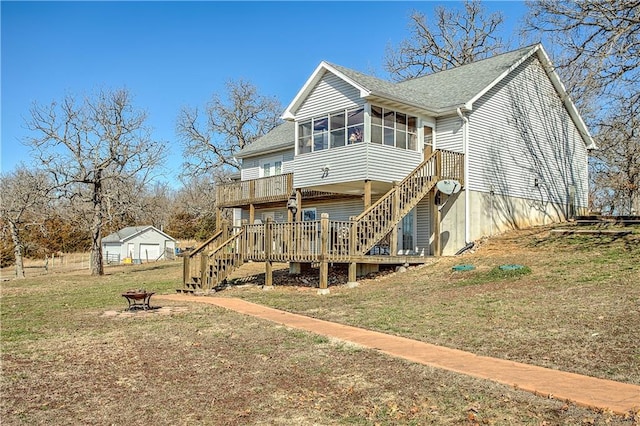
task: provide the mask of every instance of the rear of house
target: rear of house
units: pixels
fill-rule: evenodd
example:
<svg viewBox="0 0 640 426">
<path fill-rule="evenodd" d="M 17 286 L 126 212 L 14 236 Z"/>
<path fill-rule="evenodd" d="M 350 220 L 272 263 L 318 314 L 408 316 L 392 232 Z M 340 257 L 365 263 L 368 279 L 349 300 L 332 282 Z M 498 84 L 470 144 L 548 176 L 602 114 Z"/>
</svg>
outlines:
<svg viewBox="0 0 640 426">
<path fill-rule="evenodd" d="M 319 65 L 284 112 L 284 123 L 237 154 L 242 163 L 241 181 L 217 187 L 218 207 L 233 210 L 233 224 L 252 232 L 254 241 L 266 228 L 255 227 L 265 224 L 318 224 L 322 214 L 328 214 L 329 237 L 327 253 L 303 258 L 313 263 L 321 259 L 352 264 L 373 263 L 387 255 L 386 262 L 404 263 L 429 256 L 452 255 L 470 242 L 507 229 L 565 220 L 587 209 L 587 156 L 594 143 L 541 45 L 534 45 L 442 72 L 399 83 L 389 82 L 326 62 Z M 297 263 L 302 249 L 297 242 L 286 240 L 304 231 L 281 227 L 283 244 L 290 252 L 280 253 L 277 259 Z M 346 251 L 333 244 L 342 239 L 349 242 Z"/>
</svg>

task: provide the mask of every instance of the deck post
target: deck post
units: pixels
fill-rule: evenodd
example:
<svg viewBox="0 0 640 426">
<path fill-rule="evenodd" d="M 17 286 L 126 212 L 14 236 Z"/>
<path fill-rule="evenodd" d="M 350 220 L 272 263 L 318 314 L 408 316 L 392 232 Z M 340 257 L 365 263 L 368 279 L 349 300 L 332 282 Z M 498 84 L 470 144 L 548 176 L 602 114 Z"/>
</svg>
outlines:
<svg viewBox="0 0 640 426">
<path fill-rule="evenodd" d="M 222 220 L 222 209 L 220 208 L 216 208 L 215 212 L 216 220 L 216 229 L 220 229 L 221 224 Z"/>
<path fill-rule="evenodd" d="M 400 198 L 399 183 L 394 181 L 395 192 L 392 207 L 392 220 L 394 223 L 401 221 L 400 214 Z M 391 231 L 390 245 L 389 250 L 390 254 L 393 255 L 397 254 L 398 246 L 398 228 L 397 223 Z"/>
<path fill-rule="evenodd" d="M 265 226 L 264 239 L 265 261 L 265 282 L 264 287 L 268 289 L 273 288 L 272 263 L 271 257 L 272 253 L 273 243 L 273 219 L 270 217 L 268 217 Z"/>
<path fill-rule="evenodd" d="M 224 220 L 221 220 L 220 225 L 222 232 L 222 241 L 226 241 L 229 237 L 229 223 L 226 219 L 222 219 Z"/>
<path fill-rule="evenodd" d="M 302 194 L 300 189 L 296 189 L 296 199 L 298 208 L 297 209 L 295 220 L 297 222 L 301 222 L 302 220 Z"/>
<path fill-rule="evenodd" d="M 252 202 L 249 206 L 249 224 L 254 224 L 255 220 L 255 208 L 253 203 Z"/>
<path fill-rule="evenodd" d="M 186 254 L 183 258 L 183 285 L 184 289 L 187 289 L 187 284 L 191 278 L 189 277 L 190 273 L 190 256 Z"/>
<path fill-rule="evenodd" d="M 368 209 L 371 205 L 371 180 L 365 180 L 364 183 L 364 198 L 363 196 L 364 204 L 364 210 Z"/>
<path fill-rule="evenodd" d="M 200 267 L 201 289 L 202 291 L 210 289 L 208 288 L 207 277 L 207 263 L 208 257 L 206 253 L 202 252 L 200 254 Z"/>
<path fill-rule="evenodd" d="M 320 223 L 321 230 L 320 241 L 320 254 L 319 258 L 320 262 L 320 278 L 318 294 L 325 295 L 329 293 L 328 284 L 328 256 L 329 234 L 329 213 L 322 213 Z"/>
<path fill-rule="evenodd" d="M 355 215 L 349 218 L 351 223 L 350 229 L 349 246 L 349 255 L 351 259 L 357 254 L 357 223 L 355 220 Z M 348 268 L 348 276 L 347 287 L 355 287 L 358 285 L 356 276 L 357 270 L 357 262 L 351 261 Z"/>
</svg>

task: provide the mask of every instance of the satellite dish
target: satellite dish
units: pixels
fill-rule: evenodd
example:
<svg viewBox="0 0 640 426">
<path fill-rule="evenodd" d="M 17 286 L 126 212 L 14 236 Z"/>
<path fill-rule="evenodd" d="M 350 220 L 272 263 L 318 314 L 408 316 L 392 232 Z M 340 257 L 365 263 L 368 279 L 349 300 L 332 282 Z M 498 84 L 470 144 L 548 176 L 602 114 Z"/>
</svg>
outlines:
<svg viewBox="0 0 640 426">
<path fill-rule="evenodd" d="M 442 180 L 437 182 L 436 187 L 439 191 L 445 194 L 449 195 L 457 193 L 461 190 L 461 185 L 458 181 L 454 180 Z"/>
</svg>

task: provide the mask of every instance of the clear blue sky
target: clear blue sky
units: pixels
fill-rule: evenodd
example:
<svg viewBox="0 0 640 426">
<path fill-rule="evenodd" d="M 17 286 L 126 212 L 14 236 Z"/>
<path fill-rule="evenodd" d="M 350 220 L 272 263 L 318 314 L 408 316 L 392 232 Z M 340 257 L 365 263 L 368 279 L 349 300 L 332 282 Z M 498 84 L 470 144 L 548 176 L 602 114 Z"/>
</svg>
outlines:
<svg viewBox="0 0 640 426">
<path fill-rule="evenodd" d="M 3 2 L 1 6 L 1 148 L 2 172 L 11 171 L 20 162 L 30 163 L 28 149 L 20 143 L 28 133 L 23 124 L 33 101 L 45 104 L 69 94 L 84 95 L 101 88 L 115 89 L 125 87 L 132 93 L 136 108 L 147 110 L 154 139 L 170 141 L 171 153 L 164 175 L 169 179 L 179 173 L 182 161 L 181 148 L 175 133 L 176 116 L 183 106 L 203 106 L 214 93 L 224 94 L 224 82 L 243 78 L 255 84 L 262 94 L 276 97 L 286 107 L 319 63 L 325 60 L 387 79 L 382 66 L 386 45 L 395 44 L 408 37 L 408 17 L 413 10 L 420 10 L 428 16 L 439 3 L 431 2 Z M 495 2 L 484 3 L 488 11 L 501 10 L 505 17 L 505 35 L 516 48 L 520 43 L 513 32 L 527 9 L 522 2 Z M 461 6 L 450 1 L 446 6 Z"/>
</svg>

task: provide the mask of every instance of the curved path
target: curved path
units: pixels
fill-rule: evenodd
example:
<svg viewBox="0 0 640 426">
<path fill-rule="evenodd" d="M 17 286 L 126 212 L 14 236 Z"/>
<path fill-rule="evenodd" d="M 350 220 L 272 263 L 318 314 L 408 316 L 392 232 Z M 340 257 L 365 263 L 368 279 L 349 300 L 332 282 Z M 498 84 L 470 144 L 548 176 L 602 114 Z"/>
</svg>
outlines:
<svg viewBox="0 0 640 426">
<path fill-rule="evenodd" d="M 623 414 L 640 410 L 640 386 L 633 385 L 504 360 L 477 355 L 467 352 L 355 327 L 324 321 L 263 306 L 239 299 L 177 294 L 175 295 L 156 295 L 155 299 L 183 302 L 207 303 L 302 330 L 350 342 L 410 361 L 471 376 L 494 381 L 539 395 L 567 401 L 590 408 L 610 410 L 618 414 Z"/>
</svg>

